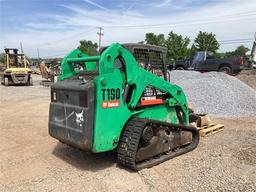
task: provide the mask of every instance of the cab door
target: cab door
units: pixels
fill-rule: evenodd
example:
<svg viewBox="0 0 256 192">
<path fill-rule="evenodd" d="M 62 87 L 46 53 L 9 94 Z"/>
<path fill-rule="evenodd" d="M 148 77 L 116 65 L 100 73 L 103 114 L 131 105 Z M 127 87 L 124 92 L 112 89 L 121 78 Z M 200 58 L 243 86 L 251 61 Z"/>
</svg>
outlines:
<svg viewBox="0 0 256 192">
<path fill-rule="evenodd" d="M 204 65 L 202 67 L 202 71 L 213 71 L 217 70 L 217 60 L 212 52 L 207 52 L 206 55 L 205 62 L 204 60 Z"/>
<path fill-rule="evenodd" d="M 189 68 L 189 70 L 193 70 L 200 71 L 203 66 L 205 58 L 205 53 L 203 52 L 197 52 L 194 57 Z"/>
</svg>

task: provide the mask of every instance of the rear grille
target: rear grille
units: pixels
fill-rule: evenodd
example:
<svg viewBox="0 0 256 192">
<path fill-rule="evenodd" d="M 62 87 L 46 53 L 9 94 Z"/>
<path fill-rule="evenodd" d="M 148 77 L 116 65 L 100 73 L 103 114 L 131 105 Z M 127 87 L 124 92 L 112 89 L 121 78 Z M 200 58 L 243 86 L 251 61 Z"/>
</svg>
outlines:
<svg viewBox="0 0 256 192">
<path fill-rule="evenodd" d="M 51 88 L 51 100 L 49 116 L 49 134 L 53 137 L 67 144 L 80 148 L 84 150 L 90 150 L 92 145 L 93 137 L 94 111 L 94 85 L 91 81 L 87 83 L 83 83 L 83 81 L 77 80 L 67 80 L 55 83 Z"/>
</svg>

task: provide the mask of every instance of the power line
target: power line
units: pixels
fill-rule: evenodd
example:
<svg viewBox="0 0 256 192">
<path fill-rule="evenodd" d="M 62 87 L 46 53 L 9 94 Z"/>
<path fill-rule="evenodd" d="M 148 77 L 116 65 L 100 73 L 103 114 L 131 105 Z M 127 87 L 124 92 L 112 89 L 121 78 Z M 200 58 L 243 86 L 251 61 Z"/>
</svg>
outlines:
<svg viewBox="0 0 256 192">
<path fill-rule="evenodd" d="M 247 43 L 253 42 L 253 39 L 245 38 L 241 39 L 237 39 L 223 40 L 217 41 L 221 44 L 220 45 L 232 44 Z M 51 55 L 42 56 L 40 57 L 47 58 L 56 57 L 60 57 L 68 53 L 70 51 L 64 51 Z"/>
<path fill-rule="evenodd" d="M 120 29 L 125 28 L 125 29 L 129 28 L 136 29 L 158 28 L 166 28 L 178 26 L 189 25 L 211 24 L 216 23 L 225 23 L 233 21 L 248 19 L 255 19 L 254 17 L 248 18 L 233 18 L 238 16 L 240 17 L 249 16 L 256 16 L 256 13 L 252 11 L 248 11 L 250 12 L 242 12 L 234 14 L 225 15 L 210 17 L 208 17 L 208 21 L 207 22 L 207 18 L 203 20 L 201 19 L 187 20 L 177 21 L 179 22 L 165 23 L 152 24 L 144 25 L 130 25 L 124 26 L 126 25 L 120 25 L 104 26 L 104 28 Z M 50 46 L 57 43 L 62 43 L 64 40 L 71 39 L 78 36 L 82 34 L 91 32 L 94 28 L 97 28 L 101 31 L 97 33 L 99 36 L 99 48 L 101 44 L 101 38 L 104 34 L 102 33 L 103 27 L 100 27 L 89 25 L 86 26 L 91 27 L 93 28 L 90 30 L 85 31 L 73 34 L 69 36 L 59 39 L 50 42 L 46 42 L 38 45 L 37 43 L 37 46 Z M 209 19 L 215 19 L 213 18 L 217 19 L 219 18 L 222 20 L 210 20 L 209 22 Z M 224 19 L 223 21 L 223 17 L 232 17 L 232 18 Z"/>
<path fill-rule="evenodd" d="M 218 41 L 220 45 L 231 44 L 247 43 L 249 43 L 255 41 L 251 38 L 237 38 L 239 39 L 234 39 L 220 40 Z"/>
<path fill-rule="evenodd" d="M 118 29 L 125 28 L 125 30 L 128 29 L 143 29 L 162 28 L 166 28 L 182 26 L 188 26 L 199 25 L 216 24 L 214 23 L 221 24 L 221 23 L 223 24 L 236 21 L 244 20 L 244 19 L 250 20 L 255 20 L 256 18 L 256 17 L 251 17 L 253 18 L 243 18 L 245 19 L 240 18 L 235 19 L 223 20 L 217 20 L 207 21 L 189 22 L 184 22 L 174 23 L 162 24 L 156 25 L 158 24 L 153 25 L 149 25 L 133 26 L 126 26 L 114 27 Z"/>
<path fill-rule="evenodd" d="M 220 43 L 220 45 L 233 44 L 241 44 L 246 43 L 250 43 L 254 42 L 251 40 L 249 41 L 238 41 L 230 42 Z"/>
<path fill-rule="evenodd" d="M 220 40 L 217 42 L 222 42 L 223 43 L 228 42 L 232 41 L 230 42 L 237 41 L 251 41 L 254 39 L 250 38 L 245 38 L 241 39 L 236 39 L 224 40 Z"/>
<path fill-rule="evenodd" d="M 106 28 L 136 28 L 141 29 L 150 27 L 151 28 L 163 28 L 172 26 L 187 25 L 205 24 L 218 23 L 223 23 L 233 21 L 248 19 L 255 19 L 254 17 L 246 18 L 238 18 L 240 17 L 247 16 L 256 16 L 256 14 L 255 12 L 250 14 L 244 15 L 240 15 L 234 16 L 237 14 L 231 15 L 226 15 L 211 17 L 205 18 L 207 19 L 182 20 L 177 22 L 159 23 L 152 24 L 138 25 L 121 25 L 103 26 Z M 222 19 L 228 16 L 233 16 L 233 17 L 225 19 Z M 208 20 L 210 19 L 214 18 L 213 19 L 215 18 L 215 20 Z M 239 16 L 239 17 L 237 18 L 233 18 L 236 17 Z M 217 19 L 219 20 L 216 20 Z"/>
</svg>

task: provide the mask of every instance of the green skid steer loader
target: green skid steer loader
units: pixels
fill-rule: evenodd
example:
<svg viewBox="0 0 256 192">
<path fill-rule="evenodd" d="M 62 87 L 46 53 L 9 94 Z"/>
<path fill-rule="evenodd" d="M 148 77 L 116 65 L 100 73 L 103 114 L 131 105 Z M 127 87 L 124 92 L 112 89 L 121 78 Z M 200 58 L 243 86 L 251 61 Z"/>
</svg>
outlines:
<svg viewBox="0 0 256 192">
<path fill-rule="evenodd" d="M 166 49 L 161 47 L 149 45 L 137 44 L 126 44 L 122 45 L 115 43 L 103 49 L 102 49 L 99 56 L 89 56 L 77 49 L 69 53 L 63 60 L 61 66 L 61 74 L 58 78 L 58 80 L 51 88 L 51 99 L 49 117 L 49 134 L 60 141 L 74 147 L 94 153 L 116 150 L 118 163 L 137 171 L 142 169 L 151 167 L 172 158 L 190 151 L 196 148 L 199 142 L 199 135 L 198 131 L 195 127 L 189 126 L 189 109 L 186 98 L 182 89 L 178 86 L 169 83 L 165 62 Z"/>
</svg>

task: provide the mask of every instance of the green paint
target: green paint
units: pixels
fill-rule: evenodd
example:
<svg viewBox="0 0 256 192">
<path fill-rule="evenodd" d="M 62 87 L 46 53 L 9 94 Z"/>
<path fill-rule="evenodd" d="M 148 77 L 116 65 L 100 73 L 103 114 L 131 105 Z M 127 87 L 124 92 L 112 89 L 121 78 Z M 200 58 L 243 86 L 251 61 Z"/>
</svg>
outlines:
<svg viewBox="0 0 256 192">
<path fill-rule="evenodd" d="M 186 98 L 181 88 L 168 82 L 141 68 L 131 53 L 116 42 L 104 50 L 100 56 L 94 56 L 90 57 L 78 50 L 75 50 L 69 53 L 63 60 L 61 66 L 62 72 L 58 79 L 60 81 L 79 74 L 82 71 L 74 69 L 74 63 L 80 62 L 85 66 L 87 71 L 91 71 L 98 70 L 99 75 L 93 79 L 96 89 L 94 129 L 94 133 L 93 152 L 100 152 L 112 150 L 117 146 L 119 138 L 123 128 L 129 119 L 133 116 L 137 116 L 142 118 L 146 118 L 173 123 L 178 123 L 177 113 L 176 115 L 175 107 L 179 107 L 183 113 L 185 124 L 188 124 L 188 108 Z M 165 104 L 139 109 L 134 108 L 139 102 L 143 92 L 147 86 L 151 86 L 170 95 Z M 120 105 L 119 107 L 107 108 L 102 108 L 102 102 L 106 102 L 106 97 L 103 101 L 103 89 L 106 95 L 111 97 L 117 89 L 121 90 L 119 99 Z M 126 104 L 123 100 L 122 95 L 125 86 L 134 84 L 135 88 L 132 94 L 130 102 Z M 121 70 L 114 65 L 115 60 L 118 56 L 123 58 L 125 70 Z M 110 91 L 114 88 L 113 92 Z"/>
<path fill-rule="evenodd" d="M 58 78 L 59 81 L 69 78 L 75 75 L 77 75 L 82 71 L 78 70 L 80 69 L 76 70 L 75 69 L 74 63 L 79 62 L 81 63 L 81 67 L 85 67 L 87 71 L 93 71 L 97 70 L 97 65 L 96 61 L 100 60 L 99 59 L 99 56 L 96 56 L 90 57 L 86 54 L 82 52 L 78 49 L 74 49 L 76 50 L 71 51 L 68 55 L 63 58 L 61 65 L 61 73 L 59 77 Z"/>
</svg>

